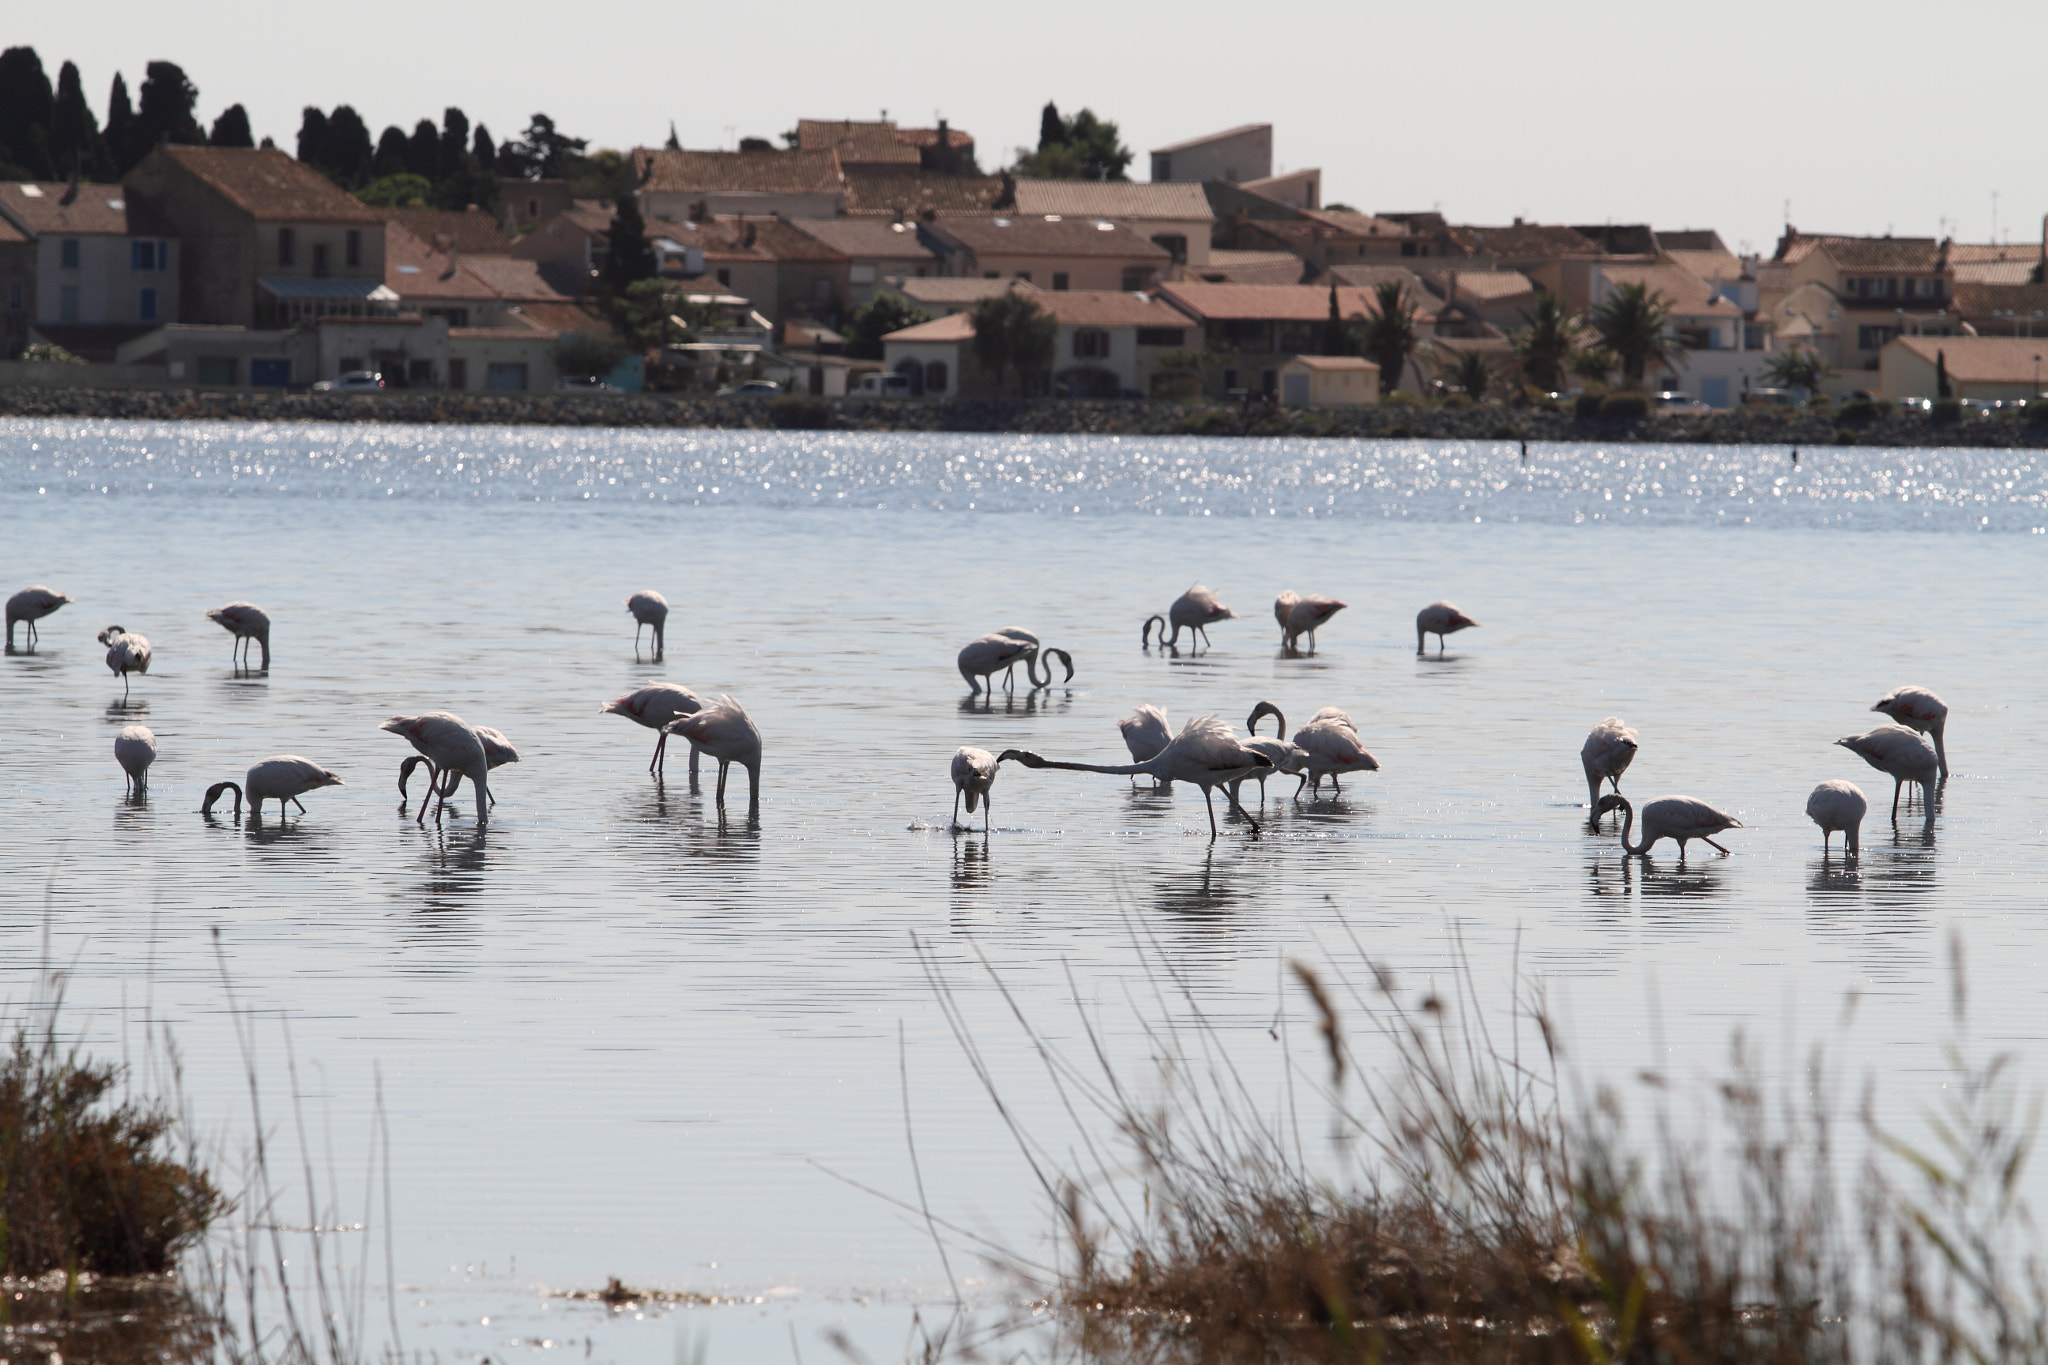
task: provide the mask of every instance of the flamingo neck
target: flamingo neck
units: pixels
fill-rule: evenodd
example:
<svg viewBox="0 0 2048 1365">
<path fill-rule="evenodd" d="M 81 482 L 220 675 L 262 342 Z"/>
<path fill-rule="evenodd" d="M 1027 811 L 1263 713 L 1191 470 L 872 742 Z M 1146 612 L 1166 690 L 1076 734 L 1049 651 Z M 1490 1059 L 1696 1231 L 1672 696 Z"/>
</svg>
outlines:
<svg viewBox="0 0 2048 1365">
<path fill-rule="evenodd" d="M 1651 846 L 1648 840 L 1639 845 L 1631 845 L 1630 838 L 1635 820 L 1635 810 L 1631 803 L 1624 802 L 1622 808 L 1625 814 L 1625 824 L 1620 838 L 1625 852 L 1631 855 L 1646 854 Z"/>
</svg>

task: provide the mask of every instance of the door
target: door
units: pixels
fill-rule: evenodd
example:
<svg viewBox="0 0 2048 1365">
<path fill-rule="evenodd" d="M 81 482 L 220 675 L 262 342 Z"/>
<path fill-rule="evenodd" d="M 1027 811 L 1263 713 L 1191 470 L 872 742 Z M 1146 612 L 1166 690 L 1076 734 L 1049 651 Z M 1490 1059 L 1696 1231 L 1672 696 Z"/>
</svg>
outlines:
<svg viewBox="0 0 2048 1365">
<path fill-rule="evenodd" d="M 1310 378 L 1308 374 L 1296 372 L 1284 374 L 1284 402 L 1290 406 L 1307 406 L 1310 401 Z"/>
<path fill-rule="evenodd" d="M 289 359 L 250 359 L 250 382 L 252 386 L 286 387 L 291 383 L 291 363 Z"/>
</svg>

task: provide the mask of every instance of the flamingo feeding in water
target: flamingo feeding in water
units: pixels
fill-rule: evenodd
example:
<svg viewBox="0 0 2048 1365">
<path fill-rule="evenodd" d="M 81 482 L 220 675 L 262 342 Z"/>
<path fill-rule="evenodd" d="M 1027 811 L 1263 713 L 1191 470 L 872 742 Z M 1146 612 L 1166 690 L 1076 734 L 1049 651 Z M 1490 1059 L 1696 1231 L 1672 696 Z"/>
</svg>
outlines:
<svg viewBox="0 0 2048 1365">
<path fill-rule="evenodd" d="M 988 692 L 993 693 L 993 675 L 999 671 L 1004 672 L 1006 690 L 1013 690 L 1013 669 L 1019 662 L 1024 663 L 1032 689 L 1050 687 L 1053 683 L 1050 658 L 1058 657 L 1066 669 L 1065 681 L 1072 681 L 1075 667 L 1067 650 L 1043 647 L 1037 635 L 1018 627 L 1006 627 L 971 641 L 959 651 L 955 662 L 964 680 L 969 681 L 971 694 L 980 694 L 984 682 Z M 1046 657 L 1046 672 L 1042 680 L 1035 671 L 1041 653 Z"/>
<path fill-rule="evenodd" d="M 1248 737 L 1243 741 L 1244 747 L 1265 755 L 1273 762 L 1273 772 L 1298 775 L 1306 783 L 1305 766 L 1308 754 L 1298 745 L 1286 739 L 1284 716 L 1276 705 L 1260 700 L 1249 714 L 1247 722 Z M 1257 731 L 1258 721 L 1270 714 L 1276 721 L 1276 732 L 1274 737 L 1261 737 Z M 1253 775 L 1260 783 L 1262 807 L 1266 798 L 1266 783 L 1272 773 L 1262 770 Z M 1241 782 L 1231 787 L 1232 796 L 1237 797 Z"/>
<path fill-rule="evenodd" d="M 664 730 L 682 735 L 692 746 L 693 762 L 699 749 L 720 762 L 715 797 L 716 804 L 722 812 L 729 766 L 736 761 L 747 769 L 749 780 L 749 818 L 757 818 L 762 744 L 760 732 L 742 705 L 729 695 L 723 695 L 696 711 L 670 722 Z"/>
<path fill-rule="evenodd" d="M 1948 708 L 1938 695 L 1926 688 L 1908 685 L 1896 688 L 1880 699 L 1870 710 L 1888 715 L 1892 720 L 1913 730 L 1931 736 L 1936 754 L 1940 777 L 1945 780 L 1950 774 L 1945 755 L 1944 731 Z"/>
<path fill-rule="evenodd" d="M 450 712 L 439 711 L 410 716 L 393 716 L 380 725 L 380 729 L 404 737 L 427 762 L 429 777 L 429 792 L 442 798 L 436 806 L 437 821 L 446 803 L 443 774 L 453 772 L 469 778 L 474 787 L 476 816 L 479 825 L 487 820 L 488 782 L 488 763 L 483 745 L 475 729 Z M 428 803 L 423 799 L 417 821 L 423 825 Z"/>
<path fill-rule="evenodd" d="M 1303 781 L 1297 788 L 1297 797 L 1303 784 L 1315 795 L 1319 795 L 1321 778 L 1329 775 L 1335 791 L 1341 794 L 1341 774 L 1378 770 L 1380 766 L 1375 757 L 1364 748 L 1354 722 L 1346 713 L 1336 707 L 1324 707 L 1293 736 L 1293 743 L 1302 753 L 1299 769 Z"/>
<path fill-rule="evenodd" d="M 1480 623 L 1464 614 L 1449 601 L 1437 601 L 1418 611 L 1416 622 L 1419 655 L 1425 654 L 1425 635 L 1432 632 L 1439 636 L 1439 657 L 1444 653 L 1446 635 L 1469 628 L 1478 627 Z"/>
<path fill-rule="evenodd" d="M 665 653 L 665 623 L 670 609 L 664 596 L 657 591 L 649 589 L 637 592 L 626 600 L 626 606 L 636 621 L 635 650 L 638 655 L 642 631 L 651 626 L 654 634 L 654 655 L 659 660 Z"/>
<path fill-rule="evenodd" d="M 284 818 L 286 801 L 298 806 L 302 814 L 306 811 L 298 797 L 317 788 L 346 785 L 338 775 L 305 758 L 294 755 L 280 755 L 261 761 L 247 770 L 243 784 L 226 781 L 213 784 L 204 795 L 201 814 L 211 816 L 212 809 L 223 792 L 234 792 L 234 816 L 239 820 L 245 789 L 254 819 L 260 821 L 262 803 L 275 799 L 280 803 L 280 821 Z"/>
<path fill-rule="evenodd" d="M 1030 768 L 1049 768 L 1117 775 L 1147 774 L 1163 781 L 1186 781 L 1202 787 L 1210 818 L 1212 840 L 1217 836 L 1212 789 L 1225 786 L 1227 802 L 1249 823 L 1254 834 L 1260 830 L 1256 821 L 1230 794 L 1229 785 L 1273 766 L 1270 757 L 1242 745 L 1229 725 L 1212 715 L 1192 718 L 1166 748 L 1147 761 L 1125 765 L 1094 765 L 1047 760 L 1032 752 L 1012 749 L 1002 752 L 998 761 L 1016 761 Z"/>
<path fill-rule="evenodd" d="M 1894 777 L 1895 786 L 1890 818 L 1896 821 L 1900 793 L 1905 783 L 1909 781 L 1920 784 L 1927 821 L 1933 820 L 1933 791 L 1939 769 L 1938 753 L 1927 739 L 1914 731 L 1897 725 L 1885 725 L 1861 734 L 1843 737 L 1833 742 L 1863 758 L 1871 767 Z"/>
<path fill-rule="evenodd" d="M 1116 722 L 1133 762 L 1143 762 L 1154 757 L 1171 743 L 1174 737 L 1165 712 L 1157 706 L 1147 703 L 1141 703 L 1135 707 L 1133 715 Z"/>
<path fill-rule="evenodd" d="M 1595 818 L 1617 808 L 1625 813 L 1625 822 L 1620 835 L 1624 853 L 1631 855 L 1645 855 L 1662 838 L 1672 838 L 1678 842 L 1682 862 L 1689 840 L 1700 839 L 1727 856 L 1729 851 L 1710 836 L 1743 825 L 1736 818 L 1702 801 L 1682 795 L 1662 797 L 1647 803 L 1642 809 L 1643 840 L 1639 845 L 1630 841 L 1637 814 L 1629 800 L 1612 792 L 1598 800 Z"/>
<path fill-rule="evenodd" d="M 1274 611 L 1282 632 L 1283 650 L 1295 651 L 1299 636 L 1305 633 L 1309 636 L 1309 652 L 1314 653 L 1316 645 L 1315 632 L 1346 606 L 1345 602 L 1319 595 L 1300 596 L 1290 590 L 1284 592 L 1276 599 Z"/>
<path fill-rule="evenodd" d="M 152 654 L 150 642 L 143 636 L 126 632 L 124 627 L 115 624 L 99 633 L 98 641 L 108 646 L 106 662 L 111 671 L 124 682 L 124 701 L 129 694 L 128 675 L 132 673 L 148 673 Z"/>
<path fill-rule="evenodd" d="M 10 649 L 14 647 L 15 626 L 18 621 L 25 623 L 25 645 L 32 648 L 39 639 L 36 623 L 72 601 L 67 595 L 55 592 L 43 585 L 35 585 L 14 593 L 8 598 L 5 609 L 6 647 Z"/>
<path fill-rule="evenodd" d="M 1846 855 L 1853 857 L 1860 853 L 1860 825 L 1867 812 L 1867 801 L 1860 789 L 1851 782 L 1837 779 L 1821 782 L 1810 794 L 1805 807 L 1806 813 L 1823 831 L 1825 858 L 1833 832 L 1844 833 Z"/>
<path fill-rule="evenodd" d="M 651 774 L 659 775 L 665 768 L 665 750 L 669 732 L 667 727 L 679 717 L 696 712 L 706 704 L 703 698 L 686 687 L 667 683 L 654 683 L 603 704 L 601 710 L 606 713 L 623 715 L 640 725 L 657 730 L 658 738 L 648 769 Z M 694 748 L 691 753 L 689 773 L 693 786 L 699 770 L 698 756 Z"/>
<path fill-rule="evenodd" d="M 506 764 L 520 761 L 517 750 L 503 733 L 491 727 L 475 725 L 474 730 L 484 749 L 488 770 L 494 770 Z M 416 753 L 403 760 L 398 777 L 398 786 L 403 802 L 407 797 L 408 779 L 415 768 L 429 763 L 423 755 Z M 464 774 L 451 770 L 445 774 L 440 793 L 443 800 L 454 797 Z M 489 794 L 488 805 L 495 807 L 495 795 Z"/>
<path fill-rule="evenodd" d="M 230 632 L 235 642 L 234 660 L 246 668 L 248 642 L 253 640 L 261 647 L 260 671 L 268 672 L 270 665 L 270 617 L 262 609 L 248 602 L 237 601 L 206 612 L 206 617 Z"/>
<path fill-rule="evenodd" d="M 1602 720 L 1589 733 L 1581 749 L 1582 764 L 1589 787 L 1589 809 L 1598 811 L 1601 781 L 1608 781 L 1618 795 L 1620 777 L 1630 766 L 1639 748 L 1639 736 L 1618 717 L 1611 716 Z"/>
<path fill-rule="evenodd" d="M 960 829 L 958 818 L 961 799 L 964 793 L 969 815 L 975 813 L 978 801 L 984 809 L 984 834 L 988 834 L 992 817 L 991 789 L 999 768 L 999 761 L 986 750 L 962 746 L 953 756 L 950 769 L 952 782 L 956 790 L 951 828 Z"/>
<path fill-rule="evenodd" d="M 114 754 L 127 777 L 127 790 L 139 795 L 146 790 L 146 772 L 157 756 L 157 741 L 152 731 L 143 725 L 133 725 L 122 728 L 114 742 Z"/>
<path fill-rule="evenodd" d="M 1172 604 L 1164 617 L 1155 614 L 1145 620 L 1141 634 L 1141 646 L 1149 647 L 1153 623 L 1159 622 L 1162 646 L 1176 648 L 1178 637 L 1183 628 L 1191 632 L 1191 648 L 1197 634 L 1204 645 L 1209 643 L 1205 625 L 1235 617 L 1237 613 L 1220 602 L 1212 591 L 1198 583 L 1193 585 Z M 1166 630 L 1171 625 L 1170 637 Z"/>
</svg>

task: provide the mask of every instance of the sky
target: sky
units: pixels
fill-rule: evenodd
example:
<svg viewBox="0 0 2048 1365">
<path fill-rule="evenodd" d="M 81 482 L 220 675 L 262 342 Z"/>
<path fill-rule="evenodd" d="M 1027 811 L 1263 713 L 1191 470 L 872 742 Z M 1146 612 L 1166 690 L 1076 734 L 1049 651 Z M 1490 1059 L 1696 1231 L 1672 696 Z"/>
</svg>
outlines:
<svg viewBox="0 0 2048 1365">
<path fill-rule="evenodd" d="M 937 115 L 974 134 L 985 170 L 1035 140 L 1041 105 L 1090 109 L 1119 124 L 1143 180 L 1151 148 L 1247 122 L 1273 123 L 1278 166 L 1322 168 L 1325 197 L 1371 212 L 1438 208 L 1455 222 L 1648 222 L 1660 228 L 1715 227 L 1732 248 L 1770 252 L 1788 218 L 1804 231 L 2039 242 L 2048 184 L 2039 172 L 2037 55 L 2048 36 L 2048 7 L 2013 0 L 1926 4 L 1739 0 L 1713 5 L 1514 4 L 1469 0 L 1455 6 L 1356 0 L 1298 0 L 1279 9 L 1191 0 L 1173 6 L 1077 0 L 923 9 L 799 0 L 760 5 L 570 10 L 530 0 L 361 12 L 230 0 L 188 7 L 101 0 L 89 5 L 15 6 L 0 27 L 0 46 L 34 45 L 52 76 L 63 59 L 76 61 L 98 115 L 116 69 L 136 88 L 147 60 L 177 61 L 199 88 L 202 121 L 240 101 L 256 132 L 291 150 L 303 105 L 352 103 L 375 131 L 459 106 L 503 141 L 539 110 L 594 147 L 661 143 L 673 122 L 685 147 L 731 147 L 739 136 L 774 137 L 800 118 L 890 118 L 927 127 Z M 621 42 L 610 31 L 626 18 L 647 26 Z"/>
</svg>

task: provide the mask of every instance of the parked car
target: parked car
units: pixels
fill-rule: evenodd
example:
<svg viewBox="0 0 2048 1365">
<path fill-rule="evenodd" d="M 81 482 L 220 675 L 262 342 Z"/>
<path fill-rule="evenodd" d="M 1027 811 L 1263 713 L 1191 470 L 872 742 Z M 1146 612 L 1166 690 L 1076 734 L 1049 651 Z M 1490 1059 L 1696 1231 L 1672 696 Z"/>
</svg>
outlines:
<svg viewBox="0 0 2048 1365">
<path fill-rule="evenodd" d="M 1746 401 L 1751 404 L 1801 407 L 1805 406 L 1806 400 L 1802 391 L 1794 389 L 1765 387 L 1752 390 L 1747 394 Z"/>
<path fill-rule="evenodd" d="M 557 391 L 620 393 L 624 391 L 595 377 L 581 376 L 565 376 L 557 379 L 555 386 Z"/>
<path fill-rule="evenodd" d="M 1682 412 L 1706 410 L 1708 405 L 1692 395 L 1678 391 L 1660 391 L 1653 395 L 1653 405 L 1658 412 Z"/>
<path fill-rule="evenodd" d="M 367 370 L 356 370 L 343 373 L 331 380 L 318 381 L 311 386 L 315 391 L 373 391 L 385 389 L 386 385 L 381 373 Z"/>
<path fill-rule="evenodd" d="M 909 379 L 906 375 L 876 372 L 862 375 L 857 383 L 856 392 L 864 396 L 884 396 L 907 397 L 912 393 Z"/>
<path fill-rule="evenodd" d="M 1907 397 L 1898 400 L 1898 407 L 1903 412 L 1911 413 L 1915 412 L 1924 413 L 1931 411 L 1933 404 L 1933 400 L 1925 397 Z"/>
<path fill-rule="evenodd" d="M 754 379 L 718 390 L 716 396 L 773 396 L 782 393 L 781 385 L 775 381 L 760 379 Z"/>
</svg>

